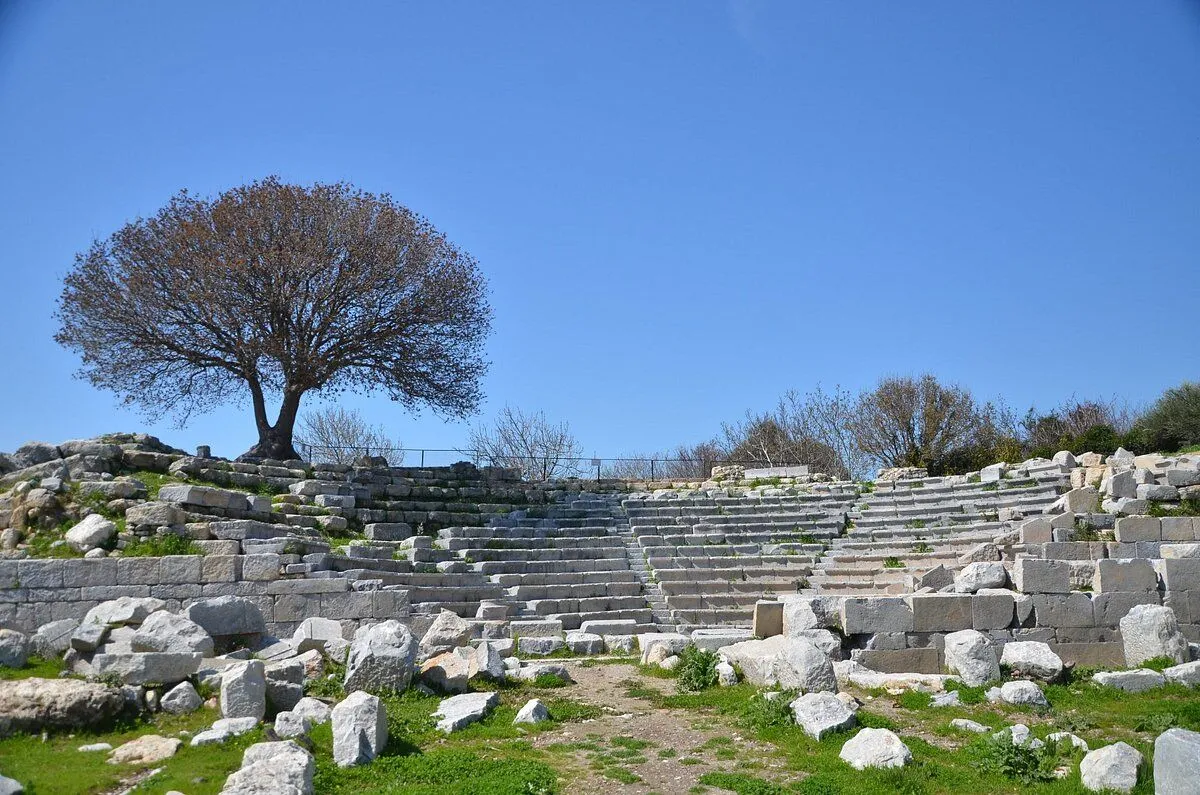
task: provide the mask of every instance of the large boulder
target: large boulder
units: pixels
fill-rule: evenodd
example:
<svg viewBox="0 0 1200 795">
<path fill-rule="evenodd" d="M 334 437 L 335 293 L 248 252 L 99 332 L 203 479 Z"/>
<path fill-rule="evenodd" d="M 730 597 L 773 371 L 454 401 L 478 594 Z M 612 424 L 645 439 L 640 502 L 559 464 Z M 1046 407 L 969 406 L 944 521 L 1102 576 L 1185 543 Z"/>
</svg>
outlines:
<svg viewBox="0 0 1200 795">
<path fill-rule="evenodd" d="M 182 615 L 173 614 L 164 610 L 153 613 L 142 623 L 133 637 L 132 644 L 133 651 L 187 653 L 202 653 L 206 658 L 214 655 L 214 641 L 208 632 L 198 624 Z"/>
<path fill-rule="evenodd" d="M 30 639 L 32 653 L 44 659 L 59 657 L 71 647 L 71 637 L 81 623 L 75 619 L 62 619 L 41 625 Z"/>
<path fill-rule="evenodd" d="M 69 546 L 79 552 L 85 552 L 106 545 L 118 531 L 115 523 L 98 514 L 90 514 L 66 531 L 65 540 Z"/>
<path fill-rule="evenodd" d="M 472 634 L 472 625 L 451 611 L 443 609 L 434 620 L 421 639 L 419 652 L 423 660 L 436 655 L 468 644 Z"/>
<path fill-rule="evenodd" d="M 1061 676 L 1063 669 L 1063 661 L 1046 643 L 1035 641 L 1013 641 L 1005 644 L 1002 650 L 1000 664 L 1008 667 L 1013 675 L 1053 682 Z"/>
<path fill-rule="evenodd" d="M 439 654 L 425 661 L 420 668 L 420 680 L 426 685 L 443 693 L 456 693 L 467 692 L 468 682 L 472 674 L 473 653 L 469 656 L 461 655 L 457 649 Z"/>
<path fill-rule="evenodd" d="M 1156 795 L 1172 795 L 1176 793 L 1193 793 L 1200 792 L 1200 732 L 1174 728 L 1159 735 L 1154 744 L 1153 768 L 1154 778 L 1154 787 Z"/>
<path fill-rule="evenodd" d="M 1080 764 L 1080 774 L 1083 786 L 1089 791 L 1098 792 L 1112 791 L 1124 793 L 1130 792 L 1136 784 L 1138 771 L 1143 759 L 1141 753 L 1131 746 L 1123 742 L 1119 742 L 1091 751 L 1085 755 Z"/>
<path fill-rule="evenodd" d="M 190 682 L 185 681 L 180 683 L 163 695 L 159 702 L 162 711 L 172 714 L 187 714 L 200 708 L 203 704 L 203 700 Z"/>
<path fill-rule="evenodd" d="M 252 718 L 260 721 L 265 714 L 266 700 L 266 677 L 263 663 L 257 659 L 225 668 L 221 675 L 220 702 L 222 718 Z"/>
<path fill-rule="evenodd" d="M 200 626 L 213 637 L 230 636 L 256 635 L 265 633 L 266 627 L 262 613 L 254 602 L 246 598 L 234 596 L 221 596 L 194 601 L 183 609 L 182 615 Z"/>
<path fill-rule="evenodd" d="M 832 662 L 820 649 L 808 640 L 780 635 L 765 639 L 745 641 L 724 647 L 719 652 L 726 662 L 741 669 L 746 681 L 760 687 L 777 687 L 787 689 L 798 689 L 804 692 L 837 691 L 837 681 Z"/>
<path fill-rule="evenodd" d="M 960 593 L 975 593 L 984 588 L 1003 588 L 1008 582 L 1008 573 L 1002 562 L 973 562 L 964 567 L 954 578 L 954 591 Z"/>
<path fill-rule="evenodd" d="M 411 684 L 417 653 L 417 644 L 408 627 L 396 620 L 390 620 L 361 627 L 355 632 L 348 657 L 344 686 L 347 691 L 360 690 L 377 693 L 399 692 L 404 690 Z"/>
<path fill-rule="evenodd" d="M 0 736 L 18 732 L 39 733 L 44 730 L 77 730 L 95 727 L 116 716 L 124 708 L 124 699 L 120 689 L 106 684 L 69 679 L 27 678 L 0 682 Z"/>
<path fill-rule="evenodd" d="M 339 768 L 369 763 L 380 754 L 388 742 L 388 727 L 385 707 L 378 697 L 362 691 L 356 691 L 332 708 L 333 757 Z"/>
<path fill-rule="evenodd" d="M 1119 622 L 1126 664 L 1132 668 L 1147 660 L 1163 657 L 1172 658 L 1177 664 L 1189 661 L 1188 642 L 1179 629 L 1174 612 L 1171 608 L 1157 605 L 1135 605 Z"/>
<path fill-rule="evenodd" d="M 836 694 L 826 692 L 813 692 L 802 695 L 791 702 L 790 706 L 795 722 L 813 739 L 820 740 L 827 734 L 851 728 L 857 723 L 854 713 Z"/>
<path fill-rule="evenodd" d="M 221 795 L 314 795 L 313 780 L 316 765 L 311 754 L 293 740 L 256 743 L 248 748 L 243 755 L 241 768 L 230 775 L 221 791 Z"/>
<path fill-rule="evenodd" d="M 110 626 L 131 625 L 140 625 L 153 613 L 165 609 L 166 601 L 152 597 L 132 597 L 124 596 L 116 599 L 103 602 L 89 610 L 85 615 L 81 623 L 85 624 L 96 623 Z"/>
<path fill-rule="evenodd" d="M 912 760 L 911 752 L 896 734 L 885 729 L 864 728 L 844 744 L 839 754 L 840 758 L 857 770 L 863 770 L 867 768 L 889 768 L 902 767 Z"/>
<path fill-rule="evenodd" d="M 981 632 L 974 630 L 963 630 L 945 635 L 944 651 L 946 664 L 950 671 L 958 675 L 966 685 L 975 687 L 1000 679 L 1000 671 L 993 641 Z"/>
<path fill-rule="evenodd" d="M 26 635 L 15 630 L 5 629 L 0 629 L 0 667 L 21 668 L 26 664 L 29 654 L 29 642 Z"/>
</svg>

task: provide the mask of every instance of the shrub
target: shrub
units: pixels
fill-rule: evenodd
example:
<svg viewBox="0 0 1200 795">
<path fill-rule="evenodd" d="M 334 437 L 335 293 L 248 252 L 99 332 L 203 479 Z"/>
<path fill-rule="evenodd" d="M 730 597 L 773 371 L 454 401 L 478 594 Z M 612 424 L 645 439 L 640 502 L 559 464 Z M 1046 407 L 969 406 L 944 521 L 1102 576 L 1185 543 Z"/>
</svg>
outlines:
<svg viewBox="0 0 1200 795">
<path fill-rule="evenodd" d="M 891 569 L 898 568 L 904 568 L 904 564 L 898 557 L 890 556 L 883 561 L 883 567 Z"/>
<path fill-rule="evenodd" d="M 1168 389 L 1137 423 L 1137 428 L 1144 436 L 1146 444 L 1152 449 L 1163 452 L 1172 452 L 1188 446 L 1200 444 L 1200 383 L 1186 382 L 1177 387 Z"/>
<path fill-rule="evenodd" d="M 1048 743 L 1044 747 L 1035 749 L 1025 745 L 1015 745 L 1007 733 L 1002 733 L 997 737 L 985 735 L 970 746 L 979 768 L 1027 784 L 1050 781 L 1055 779 L 1055 769 L 1058 763 L 1056 744 Z"/>
<path fill-rule="evenodd" d="M 681 654 L 681 661 L 676 670 L 679 690 L 693 692 L 703 690 L 716 684 L 718 680 L 717 668 L 718 658 L 715 652 L 701 650 L 693 646 L 689 646 Z"/>
<path fill-rule="evenodd" d="M 750 728 L 761 731 L 770 728 L 786 727 L 794 725 L 794 719 L 789 704 L 799 695 L 798 691 L 792 691 L 784 690 L 775 699 L 766 699 L 762 694 L 758 694 L 746 700 L 742 709 L 740 718 L 742 723 Z"/>
</svg>

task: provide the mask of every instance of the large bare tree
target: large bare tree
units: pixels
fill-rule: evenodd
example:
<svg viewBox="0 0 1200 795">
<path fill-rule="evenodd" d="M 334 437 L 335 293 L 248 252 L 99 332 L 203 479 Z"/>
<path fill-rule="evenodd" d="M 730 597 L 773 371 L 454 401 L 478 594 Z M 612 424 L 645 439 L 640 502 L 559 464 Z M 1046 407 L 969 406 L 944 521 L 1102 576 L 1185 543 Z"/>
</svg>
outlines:
<svg viewBox="0 0 1200 795">
<path fill-rule="evenodd" d="M 524 477 L 534 477 L 544 481 L 580 474 L 582 470 L 582 449 L 566 422 L 552 423 L 541 411 L 526 413 L 518 408 L 504 406 L 490 425 L 480 425 L 470 431 L 469 440 L 475 462 L 485 464 L 520 469 Z"/>
<path fill-rule="evenodd" d="M 890 377 L 882 379 L 874 389 L 860 395 L 850 427 L 860 451 L 883 467 L 928 466 L 951 453 L 971 446 L 977 442 L 983 423 L 982 414 L 970 392 L 962 387 L 941 384 L 931 373 L 915 377 Z"/>
<path fill-rule="evenodd" d="M 183 424 L 191 414 L 237 398 L 250 397 L 259 438 L 245 458 L 296 458 L 292 432 L 304 394 L 382 390 L 411 410 L 426 406 L 447 416 L 464 417 L 474 412 L 481 398 L 480 381 L 487 367 L 481 352 L 492 320 L 484 281 L 473 258 L 453 245 L 427 221 L 385 195 L 370 194 L 343 183 L 296 186 L 268 178 L 203 200 L 182 191 L 152 217 L 134 220 L 78 256 L 59 299 L 57 341 L 82 356 L 81 376 L 154 417 L 173 412 Z M 268 400 L 279 401 L 275 421 L 268 414 Z"/>
</svg>

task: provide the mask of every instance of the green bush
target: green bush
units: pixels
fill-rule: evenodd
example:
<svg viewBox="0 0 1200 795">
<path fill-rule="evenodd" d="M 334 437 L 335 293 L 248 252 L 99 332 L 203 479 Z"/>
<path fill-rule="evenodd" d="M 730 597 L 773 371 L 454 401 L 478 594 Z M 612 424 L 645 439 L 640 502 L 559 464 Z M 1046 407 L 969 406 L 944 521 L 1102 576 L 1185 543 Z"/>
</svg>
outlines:
<svg viewBox="0 0 1200 795">
<path fill-rule="evenodd" d="M 690 692 L 696 692 L 715 685 L 718 680 L 717 668 L 718 658 L 715 652 L 701 650 L 693 646 L 689 646 L 680 655 L 681 661 L 676 670 L 679 690 Z"/>
<path fill-rule="evenodd" d="M 1007 732 L 1002 732 L 997 736 L 985 735 L 969 746 L 969 751 L 981 769 L 1027 784 L 1051 781 L 1055 779 L 1055 769 L 1059 763 L 1056 743 L 1047 743 L 1044 747 L 1035 749 L 1025 745 L 1015 745 Z"/>
<path fill-rule="evenodd" d="M 1200 443 L 1200 383 L 1186 382 L 1177 387 L 1168 389 L 1137 423 L 1137 428 L 1144 436 L 1146 445 L 1152 450 L 1169 453 Z"/>
</svg>

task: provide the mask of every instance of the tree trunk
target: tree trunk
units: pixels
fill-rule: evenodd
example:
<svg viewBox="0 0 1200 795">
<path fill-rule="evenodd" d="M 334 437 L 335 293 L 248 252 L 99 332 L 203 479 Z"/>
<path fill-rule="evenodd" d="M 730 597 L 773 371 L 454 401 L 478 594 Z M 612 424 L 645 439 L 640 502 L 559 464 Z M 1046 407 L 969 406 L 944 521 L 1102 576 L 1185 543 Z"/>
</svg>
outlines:
<svg viewBox="0 0 1200 795">
<path fill-rule="evenodd" d="M 294 426 L 296 421 L 303 390 L 291 387 L 286 388 L 278 417 L 274 425 L 269 423 L 266 413 L 265 400 L 260 386 L 252 381 L 250 385 L 257 429 L 259 433 L 259 442 L 239 457 L 238 461 L 248 461 L 265 459 L 292 460 L 300 458 L 293 445 Z"/>
</svg>

